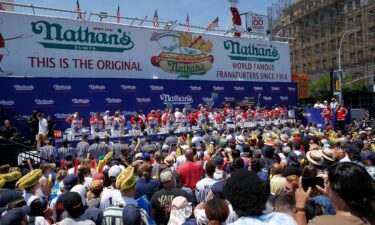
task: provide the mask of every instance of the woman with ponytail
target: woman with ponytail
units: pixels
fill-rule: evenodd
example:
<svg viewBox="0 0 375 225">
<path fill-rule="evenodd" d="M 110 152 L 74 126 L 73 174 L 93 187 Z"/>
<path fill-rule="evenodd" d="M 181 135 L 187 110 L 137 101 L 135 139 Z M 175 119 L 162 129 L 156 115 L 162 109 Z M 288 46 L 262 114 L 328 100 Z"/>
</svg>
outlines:
<svg viewBox="0 0 375 225">
<path fill-rule="evenodd" d="M 229 214 L 229 208 L 226 202 L 223 200 L 219 198 L 214 198 L 210 200 L 205 204 L 205 213 L 208 221 L 207 225 L 222 225 L 226 220 Z"/>
</svg>

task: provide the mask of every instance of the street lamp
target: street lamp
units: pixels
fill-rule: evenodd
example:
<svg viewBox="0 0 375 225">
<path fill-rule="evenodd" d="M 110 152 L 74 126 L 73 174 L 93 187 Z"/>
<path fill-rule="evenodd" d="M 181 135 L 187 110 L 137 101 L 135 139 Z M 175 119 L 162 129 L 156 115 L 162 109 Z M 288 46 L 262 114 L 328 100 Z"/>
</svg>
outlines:
<svg viewBox="0 0 375 225">
<path fill-rule="evenodd" d="M 339 103 L 342 103 L 342 73 L 341 56 L 341 52 L 343 40 L 345 36 L 346 35 L 350 33 L 354 32 L 357 30 L 350 29 L 346 31 L 345 31 L 341 37 L 340 44 L 338 52 L 338 60 L 339 66 L 338 70 L 339 76 L 339 94 Z"/>
</svg>

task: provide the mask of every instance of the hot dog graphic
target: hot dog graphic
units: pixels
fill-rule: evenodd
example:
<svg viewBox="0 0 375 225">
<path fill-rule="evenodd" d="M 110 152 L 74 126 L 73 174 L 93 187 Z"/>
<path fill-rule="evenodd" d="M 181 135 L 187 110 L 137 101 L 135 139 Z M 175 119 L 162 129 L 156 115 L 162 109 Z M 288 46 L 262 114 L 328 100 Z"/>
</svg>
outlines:
<svg viewBox="0 0 375 225">
<path fill-rule="evenodd" d="M 168 73 L 179 74 L 178 77 L 188 78 L 192 75 L 204 75 L 207 71 L 211 69 L 214 61 L 213 55 L 207 54 L 212 51 L 212 44 L 210 40 L 204 41 L 201 35 L 193 38 L 191 34 L 182 32 L 176 33 L 168 33 L 154 33 L 151 38 L 152 41 L 156 41 L 163 51 L 157 56 L 153 56 L 151 59 L 151 64 L 157 67 Z"/>
</svg>

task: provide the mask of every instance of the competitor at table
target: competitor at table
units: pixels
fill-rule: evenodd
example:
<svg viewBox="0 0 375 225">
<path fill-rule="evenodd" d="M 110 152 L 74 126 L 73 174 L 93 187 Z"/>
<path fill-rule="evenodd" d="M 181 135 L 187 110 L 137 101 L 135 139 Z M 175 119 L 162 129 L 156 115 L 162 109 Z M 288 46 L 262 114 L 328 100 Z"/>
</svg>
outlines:
<svg viewBox="0 0 375 225">
<path fill-rule="evenodd" d="M 172 111 L 172 109 L 168 109 L 168 107 L 165 111 L 165 112 L 162 116 L 163 127 L 169 128 L 173 128 L 175 120 L 175 117 Z"/>
<path fill-rule="evenodd" d="M 75 113 L 68 117 L 66 120 L 67 123 L 71 124 L 71 133 L 74 134 L 80 134 L 82 130 L 82 127 L 85 126 L 83 118 L 81 117 L 80 116 L 78 112 L 75 112 Z"/>
<path fill-rule="evenodd" d="M 101 117 L 99 112 L 96 112 L 89 120 L 89 122 L 91 126 L 91 134 L 96 134 L 94 133 L 99 132 L 104 129 L 104 121 L 103 117 Z"/>
<path fill-rule="evenodd" d="M 185 107 L 182 112 L 181 117 L 179 123 L 179 127 L 186 127 L 190 126 L 190 120 L 188 116 Z"/>
<path fill-rule="evenodd" d="M 159 127 L 159 120 L 156 114 L 156 111 L 155 110 L 151 110 L 151 112 L 147 115 L 146 120 L 146 127 L 149 129 L 153 130 Z"/>
<path fill-rule="evenodd" d="M 115 133 L 116 132 L 120 132 L 120 134 L 122 134 L 124 133 L 125 117 L 122 115 L 121 114 L 120 110 L 116 111 L 114 116 L 111 119 L 112 124 L 111 129 L 111 134 Z"/>
<path fill-rule="evenodd" d="M 108 134 L 110 134 L 112 123 L 111 119 L 112 117 L 110 115 L 110 111 L 106 110 L 108 111 L 105 111 L 105 115 L 103 116 L 104 126 L 105 129 Z"/>
<path fill-rule="evenodd" d="M 144 121 L 142 117 L 136 112 L 134 116 L 130 118 L 130 124 L 131 124 L 133 129 L 136 130 L 141 130 L 144 125 Z"/>
<path fill-rule="evenodd" d="M 196 118 L 197 124 L 198 126 L 202 125 L 206 125 L 207 123 L 207 119 L 206 110 L 202 105 L 200 108 L 200 112 L 199 110 L 196 114 Z"/>
</svg>

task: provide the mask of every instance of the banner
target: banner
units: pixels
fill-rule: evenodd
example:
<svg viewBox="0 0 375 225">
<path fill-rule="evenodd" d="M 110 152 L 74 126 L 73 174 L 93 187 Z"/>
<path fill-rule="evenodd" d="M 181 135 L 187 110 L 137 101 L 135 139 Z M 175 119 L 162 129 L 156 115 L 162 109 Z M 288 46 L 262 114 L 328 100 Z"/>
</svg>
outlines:
<svg viewBox="0 0 375 225">
<path fill-rule="evenodd" d="M 323 109 L 307 108 L 305 108 L 303 114 L 304 120 L 304 124 L 311 123 L 316 124 L 318 129 L 324 130 L 325 128 L 325 123 L 324 118 L 322 114 L 323 113 Z M 336 121 L 337 117 L 336 112 L 333 112 L 332 117 L 331 125 L 334 130 L 336 127 Z M 345 118 L 345 124 L 348 125 L 351 123 L 351 111 L 352 110 L 348 109 L 348 113 Z"/>
<path fill-rule="evenodd" d="M 266 16 L 256 14 L 252 12 L 250 12 L 246 14 L 246 23 L 247 29 L 250 28 L 252 32 L 266 35 L 267 34 L 267 30 L 269 30 L 268 19 L 268 17 Z"/>
<path fill-rule="evenodd" d="M 308 84 L 308 75 L 306 74 L 292 74 L 292 82 L 296 82 L 298 86 L 298 97 L 299 99 L 303 98 L 307 98 L 309 97 Z"/>
<path fill-rule="evenodd" d="M 285 82 L 291 82 L 290 71 L 289 43 L 273 42 L 244 38 L 237 38 L 215 35 L 129 26 L 111 23 L 83 21 L 1 12 L 0 17 L 0 60 L 1 76 L 46 77 L 117 78 L 188 80 L 234 81 Z"/>
<path fill-rule="evenodd" d="M 201 103 L 208 103 L 215 108 L 219 108 L 223 102 L 229 102 L 234 106 L 236 102 L 245 100 L 256 101 L 259 95 L 261 106 L 272 106 L 276 104 L 297 105 L 297 85 L 293 83 L 216 82 L 212 81 L 201 82 L 186 80 L 160 80 L 100 78 L 95 79 L 91 78 L 12 78 L 2 77 L 0 81 L 0 106 L 2 119 L 9 118 L 16 125 L 23 125 L 27 128 L 28 126 L 26 122 L 30 115 L 32 110 L 36 110 L 52 117 L 57 123 L 57 129 L 63 130 L 69 126 L 64 120 L 77 110 L 85 120 L 87 126 L 88 120 L 96 111 L 102 112 L 109 110 L 113 113 L 117 110 L 121 110 L 128 120 L 137 111 L 142 109 L 146 115 L 153 109 L 178 108 L 190 107 L 195 108 Z"/>
</svg>

